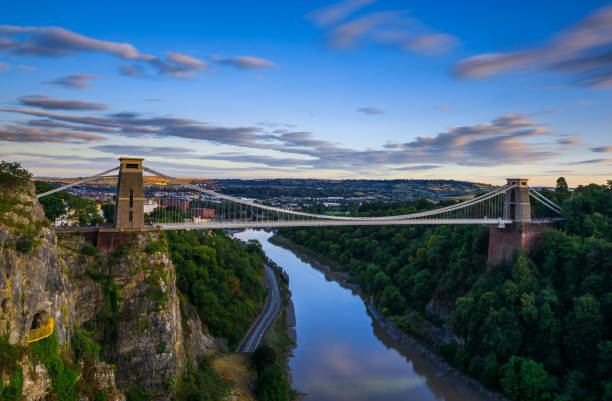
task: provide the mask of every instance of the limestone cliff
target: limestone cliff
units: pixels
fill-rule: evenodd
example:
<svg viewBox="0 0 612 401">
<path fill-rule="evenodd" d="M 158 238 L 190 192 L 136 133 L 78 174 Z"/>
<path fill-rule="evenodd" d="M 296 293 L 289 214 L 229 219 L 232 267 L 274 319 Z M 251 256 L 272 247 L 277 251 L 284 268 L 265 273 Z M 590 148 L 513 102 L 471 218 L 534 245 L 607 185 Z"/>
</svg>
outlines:
<svg viewBox="0 0 612 401">
<path fill-rule="evenodd" d="M 88 382 L 77 387 L 104 391 L 109 399 L 124 399 L 123 393 L 133 389 L 143 391 L 153 399 L 166 400 L 172 397 L 176 378 L 181 374 L 189 358 L 212 353 L 217 347 L 215 340 L 204 333 L 198 316 L 191 306 L 179 300 L 175 283 L 175 271 L 166 251 L 163 235 L 159 232 L 135 233 L 132 241 L 117 252 L 100 253 L 84 236 L 77 234 L 62 235 L 60 239 L 44 218 L 44 214 L 34 195 L 33 186 L 29 185 L 24 191 L 0 192 L 0 335 L 8 337 L 8 342 L 25 350 L 19 363 L 22 367 L 24 380 L 23 395 L 28 399 L 42 399 L 54 389 L 45 365 L 29 352 L 28 331 L 54 318 L 54 334 L 58 339 L 62 357 L 79 367 L 79 382 Z M 73 327 L 86 330 L 101 347 L 100 359 L 93 364 L 79 362 L 71 351 L 71 340 L 74 334 Z M 4 383 L 8 377 L 0 377 Z"/>
</svg>

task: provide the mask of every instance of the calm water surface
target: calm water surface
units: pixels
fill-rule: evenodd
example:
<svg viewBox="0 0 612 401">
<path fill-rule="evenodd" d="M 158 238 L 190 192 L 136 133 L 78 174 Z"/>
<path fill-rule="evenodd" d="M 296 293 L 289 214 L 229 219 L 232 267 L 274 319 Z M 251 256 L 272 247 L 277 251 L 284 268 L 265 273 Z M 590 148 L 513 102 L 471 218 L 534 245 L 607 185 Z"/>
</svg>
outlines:
<svg viewBox="0 0 612 401">
<path fill-rule="evenodd" d="M 409 349 L 395 343 L 371 317 L 360 297 L 336 282 L 328 280 L 323 273 L 297 257 L 291 252 L 268 242 L 273 233 L 255 230 L 247 230 L 234 235 L 243 240 L 256 239 L 260 241 L 267 256 L 285 269 L 290 278 L 290 287 L 296 315 L 297 347 L 289 363 L 292 372 L 294 389 L 308 394 L 304 400 L 321 401 L 366 401 L 406 400 L 417 401 L 436 400 L 461 401 L 486 399 L 451 377 L 437 371 L 434 365 Z"/>
</svg>

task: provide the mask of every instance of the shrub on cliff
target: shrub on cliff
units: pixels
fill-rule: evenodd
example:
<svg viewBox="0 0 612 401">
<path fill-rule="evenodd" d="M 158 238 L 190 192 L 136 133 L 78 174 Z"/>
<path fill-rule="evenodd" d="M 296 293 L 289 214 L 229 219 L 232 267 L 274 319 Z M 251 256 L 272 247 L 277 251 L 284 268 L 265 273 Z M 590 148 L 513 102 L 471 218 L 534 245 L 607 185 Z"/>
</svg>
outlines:
<svg viewBox="0 0 612 401">
<path fill-rule="evenodd" d="M 290 386 L 285 376 L 283 367 L 278 362 L 270 365 L 263 370 L 258 376 L 255 388 L 255 393 L 259 401 L 289 401 L 290 395 Z"/>
<path fill-rule="evenodd" d="M 28 182 L 32 178 L 32 174 L 28 171 L 22 168 L 21 167 L 20 163 L 15 162 L 11 163 L 11 162 L 2 161 L 0 164 L 0 188 L 6 189 L 14 191 L 19 189 L 23 189 Z"/>
</svg>

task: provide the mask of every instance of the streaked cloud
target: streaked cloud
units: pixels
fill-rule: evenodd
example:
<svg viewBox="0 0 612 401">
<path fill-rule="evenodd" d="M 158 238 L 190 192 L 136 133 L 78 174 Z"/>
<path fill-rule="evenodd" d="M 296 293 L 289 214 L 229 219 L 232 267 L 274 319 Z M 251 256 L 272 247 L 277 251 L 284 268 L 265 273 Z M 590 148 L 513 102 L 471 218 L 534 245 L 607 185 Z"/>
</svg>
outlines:
<svg viewBox="0 0 612 401">
<path fill-rule="evenodd" d="M 577 146 L 583 144 L 583 143 L 580 139 L 574 138 L 560 138 L 556 141 L 561 145 L 570 146 Z"/>
<path fill-rule="evenodd" d="M 165 59 L 152 55 L 140 53 L 133 44 L 99 40 L 60 27 L 52 26 L 43 27 L 4 25 L 0 25 L 0 50 L 9 51 L 16 55 L 41 56 L 64 56 L 87 52 L 105 53 L 128 61 L 147 64 L 156 69 L 161 74 L 181 78 L 189 78 L 193 76 L 199 71 L 205 70 L 208 65 L 204 62 L 186 54 L 170 51 L 165 53 Z"/>
<path fill-rule="evenodd" d="M 349 0 L 331 5 L 315 11 L 307 15 L 306 18 L 314 21 L 318 25 L 323 27 L 332 25 L 344 19 L 356 11 L 367 5 L 374 3 L 376 0 Z"/>
<path fill-rule="evenodd" d="M 19 102 L 24 105 L 29 106 L 52 110 L 103 110 L 107 109 L 107 105 L 83 101 L 58 99 L 45 95 L 29 95 L 18 98 Z"/>
<path fill-rule="evenodd" d="M 77 89 L 86 89 L 91 87 L 91 81 L 104 78 L 100 75 L 86 74 L 74 74 L 67 76 L 58 78 L 54 80 L 46 81 L 42 82 L 45 84 L 49 84 L 62 86 L 66 88 Z"/>
<path fill-rule="evenodd" d="M 315 11 L 305 16 L 325 30 L 328 44 L 331 48 L 344 49 L 367 44 L 376 44 L 394 47 L 402 50 L 425 54 L 430 54 L 446 52 L 457 44 L 457 39 L 451 35 L 434 31 L 414 17 L 407 17 L 408 11 L 386 10 L 360 13 L 359 15 L 352 17 L 354 13 L 374 2 L 366 0 L 348 0 Z"/>
<path fill-rule="evenodd" d="M 99 146 L 93 146 L 91 149 L 107 153 L 111 153 L 117 155 L 129 155 L 152 156 L 175 158 L 178 157 L 190 157 L 194 150 L 182 147 L 154 146 L 126 145 L 101 145 Z"/>
<path fill-rule="evenodd" d="M 581 100 L 576 102 L 577 105 L 586 105 L 591 103 L 591 101 L 589 100 Z"/>
<path fill-rule="evenodd" d="M 436 105 L 436 109 L 443 110 L 451 110 L 452 108 L 452 107 L 443 103 L 440 103 Z"/>
<path fill-rule="evenodd" d="M 446 131 L 433 136 L 421 136 L 410 142 L 386 144 L 379 149 L 354 149 L 315 137 L 311 132 L 276 129 L 272 132 L 258 126 L 245 126 L 231 127 L 216 125 L 191 119 L 172 117 L 144 117 L 136 113 L 120 113 L 104 116 L 78 116 L 31 109 L 4 108 L 0 111 L 31 116 L 32 120 L 21 122 L 20 128 L 25 130 L 37 128 L 74 130 L 81 126 L 83 131 L 134 138 L 180 138 L 238 147 L 248 151 L 263 150 L 276 155 L 266 155 L 237 152 L 206 157 L 209 159 L 261 164 L 269 166 L 283 166 L 319 170 L 349 171 L 353 173 L 366 173 L 374 168 L 378 170 L 402 168 L 409 169 L 434 169 L 426 166 L 454 165 L 481 166 L 532 164 L 558 156 L 570 144 L 576 144 L 575 137 L 568 137 L 571 141 L 566 143 L 533 140 L 542 137 L 555 137 L 560 140 L 569 139 L 564 136 L 547 128 L 545 123 L 533 121 L 537 115 L 517 114 L 504 114 L 487 123 L 450 128 Z M 97 146 L 94 150 L 119 153 L 164 155 L 164 147 L 116 147 L 110 146 Z M 173 157 L 200 158 L 184 148 L 176 148 L 171 151 Z"/>
<path fill-rule="evenodd" d="M 124 76 L 139 78 L 145 77 L 146 75 L 144 69 L 141 65 L 134 63 L 126 63 L 121 65 L 119 69 L 119 73 Z"/>
<path fill-rule="evenodd" d="M 7 71 L 9 71 L 11 69 L 11 65 L 7 63 L 5 63 L 0 61 L 0 72 Z"/>
<path fill-rule="evenodd" d="M 379 115 L 384 113 L 384 111 L 378 108 L 372 107 L 360 107 L 362 108 L 358 108 L 356 111 L 366 114 L 371 115 Z"/>
<path fill-rule="evenodd" d="M 43 129 L 29 128 L 10 124 L 0 129 L 0 141 L 4 141 L 22 143 L 35 143 L 44 142 L 67 143 L 85 143 L 93 141 L 97 141 L 107 139 L 101 136 L 79 132 L 64 131 L 47 129 Z"/>
<path fill-rule="evenodd" d="M 490 53 L 478 55 L 461 61 L 454 66 L 454 73 L 461 78 L 482 78 L 512 72 L 530 72 L 544 70 L 572 76 L 574 83 L 585 86 L 607 88 L 612 87 L 612 6 L 607 6 L 596 11 L 551 38 L 546 45 L 526 50 L 502 53 Z"/>
<path fill-rule="evenodd" d="M 256 57 L 248 56 L 225 57 L 218 54 L 214 54 L 211 56 L 211 60 L 218 64 L 234 67 L 240 69 L 265 69 L 274 68 L 277 66 L 274 62 L 264 59 Z"/>
<path fill-rule="evenodd" d="M 429 170 L 439 168 L 444 166 L 438 165 L 415 165 L 413 166 L 407 166 L 395 168 L 394 170 L 405 171 L 418 171 Z"/>
<path fill-rule="evenodd" d="M 567 165 L 572 165 L 593 164 L 605 164 L 612 163 L 612 158 L 602 158 L 600 159 L 593 159 L 580 161 L 574 162 L 564 163 Z"/>
<path fill-rule="evenodd" d="M 31 72 L 36 70 L 36 67 L 31 66 L 27 65 L 19 64 L 21 65 L 17 65 L 16 69 L 23 71 Z"/>
<path fill-rule="evenodd" d="M 605 153 L 612 152 L 612 146 L 599 146 L 601 147 L 596 147 L 590 148 L 591 151 L 599 153 Z"/>
</svg>

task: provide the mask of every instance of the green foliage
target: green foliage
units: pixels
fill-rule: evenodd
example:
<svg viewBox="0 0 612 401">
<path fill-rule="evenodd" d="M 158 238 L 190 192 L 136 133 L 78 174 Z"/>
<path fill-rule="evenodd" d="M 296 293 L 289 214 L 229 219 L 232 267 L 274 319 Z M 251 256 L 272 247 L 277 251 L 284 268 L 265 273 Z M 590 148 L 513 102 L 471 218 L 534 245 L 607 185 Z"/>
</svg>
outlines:
<svg viewBox="0 0 612 401">
<path fill-rule="evenodd" d="M 55 334 L 46 338 L 30 344 L 31 349 L 40 361 L 44 363 L 51 377 L 51 389 L 58 401 L 70 401 L 76 398 L 75 386 L 77 382 L 78 372 L 68 367 L 63 359 L 59 356 L 58 345 L 58 340 Z"/>
<path fill-rule="evenodd" d="M 75 324 L 73 327 L 73 335 L 71 340 L 74 353 L 77 360 L 82 359 L 86 361 L 91 362 L 97 360 L 100 352 L 101 346 L 95 342 L 90 338 L 93 333 L 83 329 L 79 329 Z"/>
<path fill-rule="evenodd" d="M 543 369 L 542 365 L 528 358 L 521 358 L 513 355 L 503 367 L 503 376 L 501 380 L 501 384 L 505 395 L 513 399 L 524 401 L 534 401 L 550 399 L 550 394 L 547 390 L 548 384 L 548 373 Z"/>
<path fill-rule="evenodd" d="M 60 191 L 53 194 L 45 196 L 39 200 L 47 218 L 53 222 L 58 218 L 63 216 L 69 211 L 71 211 L 75 220 L 78 225 L 93 225 L 104 222 L 98 211 L 96 202 L 92 200 L 73 195 L 65 191 Z M 56 188 L 47 182 L 36 181 L 35 183 L 37 195 Z"/>
<path fill-rule="evenodd" d="M 267 367 L 277 361 L 277 356 L 275 350 L 271 347 L 264 344 L 259 346 L 251 356 L 251 361 L 256 368 L 257 372 L 261 372 Z"/>
<path fill-rule="evenodd" d="M 28 183 L 32 176 L 30 172 L 22 168 L 20 163 L 15 162 L 11 163 L 12 162 L 0 161 L 0 188 L 13 191 L 18 190 L 23 190 L 26 184 Z"/>
<path fill-rule="evenodd" d="M 85 244 L 81 249 L 81 253 L 85 255 L 92 256 L 94 256 L 98 254 L 98 248 L 92 244 Z"/>
<path fill-rule="evenodd" d="M 226 338 L 231 349 L 236 346 L 250 326 L 257 312 L 257 306 L 263 301 L 264 293 L 262 282 L 264 271 L 261 250 L 255 246 L 249 246 L 245 249 L 221 231 L 215 231 L 213 235 L 205 235 L 197 231 L 167 231 L 166 235 L 170 255 L 176 269 L 177 286 L 181 291 L 198 310 L 201 320 L 214 336 Z"/>
<path fill-rule="evenodd" d="M 160 240 L 156 241 L 150 240 L 146 247 L 145 246 L 144 252 L 150 255 L 156 253 L 161 252 L 165 252 L 166 250 L 166 246 L 163 240 Z"/>
<path fill-rule="evenodd" d="M 23 235 L 16 240 L 15 245 L 15 249 L 21 252 L 26 254 L 31 252 L 34 246 L 34 238 L 30 235 Z"/>
<path fill-rule="evenodd" d="M 111 224 L 114 222 L 115 204 L 113 203 L 104 203 L 101 208 L 106 222 L 107 223 Z"/>
<path fill-rule="evenodd" d="M 19 346 L 9 344 L 8 334 L 0 337 L 0 376 L 8 375 L 9 379 L 8 383 L 3 383 L 0 378 L 0 401 L 17 401 L 21 399 L 23 380 L 23 374 L 21 366 L 18 365 L 22 353 Z"/>
<path fill-rule="evenodd" d="M 212 370 L 207 359 L 202 357 L 198 361 L 197 365 L 190 364 L 186 372 L 178 382 L 175 400 L 180 401 L 218 401 L 224 399 L 229 391 L 230 385 L 224 381 L 219 375 Z"/>
<path fill-rule="evenodd" d="M 0 379 L 0 401 L 18 401 L 22 399 L 22 390 L 24 378 L 23 377 L 23 371 L 21 366 L 17 366 L 14 371 L 9 377 L 9 381 L 5 386 Z"/>
<path fill-rule="evenodd" d="M 125 393 L 126 399 L 128 401 L 147 401 L 151 399 L 151 395 L 146 392 L 140 388 L 136 387 L 132 387 L 128 389 L 129 390 Z"/>
<path fill-rule="evenodd" d="M 278 361 L 268 366 L 259 374 L 255 387 L 255 393 L 259 401 L 289 401 L 291 392 L 289 383 L 288 382 L 283 368 Z"/>
</svg>

